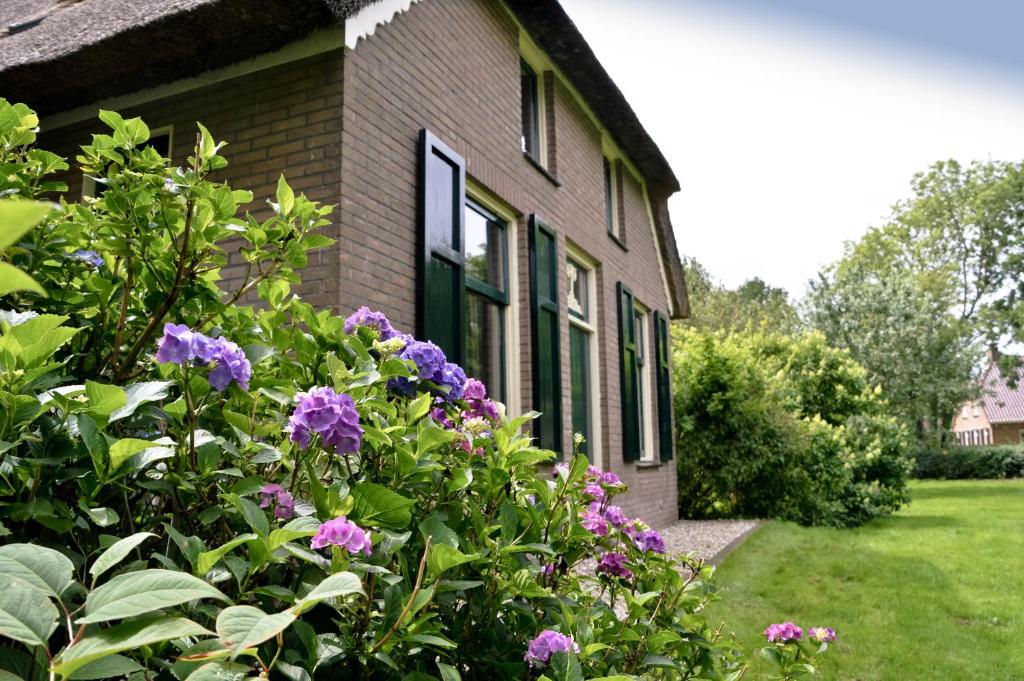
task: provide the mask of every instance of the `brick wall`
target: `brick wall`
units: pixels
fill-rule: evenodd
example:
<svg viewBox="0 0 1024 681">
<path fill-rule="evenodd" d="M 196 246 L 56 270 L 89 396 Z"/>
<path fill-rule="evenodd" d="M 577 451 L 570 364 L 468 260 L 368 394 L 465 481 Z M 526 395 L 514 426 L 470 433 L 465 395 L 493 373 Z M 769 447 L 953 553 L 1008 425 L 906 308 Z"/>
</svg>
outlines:
<svg viewBox="0 0 1024 681">
<path fill-rule="evenodd" d="M 522 407 L 531 407 L 531 382 L 526 219 L 534 212 L 556 229 L 563 262 L 567 238 L 600 263 L 597 271 L 603 455 L 605 466 L 617 472 L 631 488 L 623 500 L 626 510 L 660 526 L 676 519 L 675 465 L 640 467 L 622 461 L 616 283 L 623 280 L 646 307 L 667 313 L 668 304 L 646 209 L 638 182 L 624 173 L 622 205 L 628 252 L 606 235 L 601 142 L 600 133 L 561 83 L 544 81 L 548 134 L 553 121 L 556 138 L 549 168 L 558 169 L 557 185 L 524 158 L 520 146 L 519 56 L 517 28 L 496 3 L 483 0 L 448 0 L 418 3 L 357 45 L 346 58 L 344 120 L 342 137 L 341 288 L 343 295 L 385 310 L 401 327 L 415 328 L 416 282 L 416 185 L 417 133 L 427 127 L 466 159 L 467 175 L 518 215 L 518 250 Z M 562 317 L 564 443 L 571 439 L 568 320 Z M 564 311 L 567 290 L 560 284 Z"/>
</svg>

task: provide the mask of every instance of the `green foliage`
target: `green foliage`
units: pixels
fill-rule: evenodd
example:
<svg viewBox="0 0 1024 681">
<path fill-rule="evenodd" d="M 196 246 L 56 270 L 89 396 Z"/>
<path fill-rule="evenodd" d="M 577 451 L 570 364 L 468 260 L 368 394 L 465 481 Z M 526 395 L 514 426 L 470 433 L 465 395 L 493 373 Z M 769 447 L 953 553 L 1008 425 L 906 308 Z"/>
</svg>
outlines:
<svg viewBox="0 0 1024 681">
<path fill-rule="evenodd" d="M 891 221 L 848 246 L 844 258 L 822 272 L 808 299 L 808 317 L 812 326 L 823 331 L 834 346 L 847 348 L 884 388 L 894 409 L 918 436 L 919 447 L 942 448 L 944 435 L 958 405 L 978 393 L 971 376 L 978 363 L 980 344 L 1021 338 L 1024 271 L 1024 168 L 1020 163 L 976 162 L 966 167 L 953 160 L 938 162 L 912 179 L 912 197 L 896 205 Z"/>
<path fill-rule="evenodd" d="M 955 447 L 944 450 L 925 450 L 918 452 L 915 456 L 914 476 L 918 478 L 963 479 L 999 479 L 1024 477 L 1024 448 L 1012 445 L 984 446 Z"/>
<path fill-rule="evenodd" d="M 106 188 L 100 198 L 61 204 L 30 232 L 10 259 L 44 285 L 48 298 L 20 291 L 6 297 L 0 328 L 0 589 L 20 596 L 0 601 L 0 678 L 223 679 L 227 678 L 372 679 L 672 678 L 737 679 L 743 662 L 701 615 L 713 596 L 712 569 L 699 561 L 647 551 L 626 533 L 644 529 L 634 523 L 597 535 L 580 524 L 592 501 L 583 489 L 596 475 L 578 455 L 555 481 L 537 467 L 555 455 L 535 448 L 521 429 L 531 416 L 489 422 L 472 416 L 470 402 L 445 399 L 437 386 L 416 377 L 416 365 L 397 356 L 406 339 L 382 340 L 374 328 L 345 329 L 345 320 L 289 294 L 308 251 L 331 242 L 315 233 L 330 210 L 294 193 L 282 177 L 267 220 L 237 213 L 253 197 L 210 179 L 226 163 L 219 144 L 202 125 L 187 168 L 173 168 L 148 146 L 146 124 L 105 111 L 100 116 L 111 130 L 83 148 L 78 162 Z M 318 438 L 301 447 L 287 433 L 298 394 L 323 386 L 350 396 L 363 432 L 359 451 L 340 454 Z M 237 342 L 253 372 L 248 383 L 213 389 L 209 362 L 158 363 L 152 353 L 166 322 Z M 337 544 L 314 548 L 310 538 L 343 515 L 370 533 L 373 550 L 353 553 Z M 573 636 L 581 651 L 557 654 L 545 669 L 530 669 L 523 658 L 528 642 L 547 628 Z M 239 289 L 223 292 L 218 285 L 227 239 L 240 239 L 248 274 Z M 611 549 L 623 553 L 634 576 L 628 581 L 578 570 L 589 557 Z M 14 193 L 30 198 L 44 186 L 25 170 Z M 292 495 L 293 507 L 268 504 L 267 482 Z M 29 157 L 29 136 L 5 161 Z M 262 300 L 259 308 L 240 304 L 250 292 Z M 87 260 L 68 256 L 93 249 Z"/>
<path fill-rule="evenodd" d="M 820 334 L 809 333 L 796 338 L 764 333 L 713 334 L 679 328 L 673 344 L 680 511 L 686 517 L 778 517 L 806 524 L 850 526 L 890 513 L 906 502 L 906 444 L 902 428 L 888 413 L 880 392 L 869 384 L 866 371 L 850 359 L 847 353 L 830 348 Z"/>
<path fill-rule="evenodd" d="M 694 258 L 684 258 L 684 267 L 691 312 L 686 325 L 705 331 L 736 332 L 750 330 L 758 330 L 791 334 L 799 332 L 804 326 L 785 289 L 773 287 L 756 277 L 748 280 L 735 290 L 729 290 L 715 282 L 709 272 Z"/>
</svg>

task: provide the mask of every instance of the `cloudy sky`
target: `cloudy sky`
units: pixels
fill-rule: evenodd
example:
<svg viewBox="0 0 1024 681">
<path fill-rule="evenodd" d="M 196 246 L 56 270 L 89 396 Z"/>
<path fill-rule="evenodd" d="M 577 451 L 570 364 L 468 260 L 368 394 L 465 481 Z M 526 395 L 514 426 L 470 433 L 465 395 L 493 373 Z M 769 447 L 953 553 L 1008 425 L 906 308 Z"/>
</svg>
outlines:
<svg viewBox="0 0 1024 681">
<path fill-rule="evenodd" d="M 1024 43 L 1018 35 L 1024 20 L 1024 4 L 1005 0 L 859 0 L 852 2 L 799 0 L 561 0 L 672 165 L 684 188 L 669 203 L 682 254 L 696 257 L 725 285 L 733 287 L 756 275 L 800 297 L 820 267 L 840 257 L 844 243 L 883 221 L 896 201 L 908 195 L 910 177 L 937 159 L 1024 159 Z"/>
</svg>

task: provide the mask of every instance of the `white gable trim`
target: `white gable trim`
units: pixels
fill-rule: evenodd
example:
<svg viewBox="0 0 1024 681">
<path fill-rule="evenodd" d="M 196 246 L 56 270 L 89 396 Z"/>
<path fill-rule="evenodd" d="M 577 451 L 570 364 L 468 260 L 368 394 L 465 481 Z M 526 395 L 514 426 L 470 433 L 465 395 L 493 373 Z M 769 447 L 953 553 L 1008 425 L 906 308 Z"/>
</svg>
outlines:
<svg viewBox="0 0 1024 681">
<path fill-rule="evenodd" d="M 383 0 L 365 6 L 354 15 L 345 20 L 345 45 L 350 49 L 355 49 L 359 40 L 373 35 L 377 26 L 389 24 L 399 14 L 408 11 L 412 4 L 420 0 Z"/>
</svg>

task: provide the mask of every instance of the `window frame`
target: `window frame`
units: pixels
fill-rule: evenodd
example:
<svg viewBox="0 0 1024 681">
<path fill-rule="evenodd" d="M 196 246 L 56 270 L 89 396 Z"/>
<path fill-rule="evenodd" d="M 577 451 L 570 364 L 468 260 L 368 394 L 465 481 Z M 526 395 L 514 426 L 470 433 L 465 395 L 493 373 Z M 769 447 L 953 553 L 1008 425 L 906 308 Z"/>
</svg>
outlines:
<svg viewBox="0 0 1024 681">
<path fill-rule="evenodd" d="M 659 461 L 654 450 L 653 425 L 653 391 L 651 373 L 651 322 L 652 314 L 650 309 L 634 298 L 634 322 L 637 326 L 636 349 L 638 390 L 637 388 L 640 443 L 638 463 L 653 464 Z"/>
<path fill-rule="evenodd" d="M 588 278 L 587 293 L 587 319 L 582 319 L 568 310 L 568 281 L 567 286 L 566 307 L 569 324 L 585 331 L 588 337 L 589 369 L 589 405 L 590 427 L 592 440 L 588 443 L 591 463 L 599 468 L 604 468 L 602 435 L 603 431 L 601 408 L 602 399 L 600 368 L 600 325 L 598 318 L 597 270 L 599 266 L 598 262 L 567 240 L 565 262 L 572 261 L 579 270 L 585 272 Z M 570 345 L 570 365 L 571 361 L 571 343 Z"/>
<path fill-rule="evenodd" d="M 168 141 L 168 157 L 172 157 L 174 137 L 173 132 L 173 124 L 168 124 L 150 130 L 150 140 L 163 135 L 167 135 Z M 82 198 L 95 198 L 97 182 L 93 177 L 87 174 L 83 173 L 81 194 Z"/>
<path fill-rule="evenodd" d="M 605 189 L 605 207 L 606 229 L 608 235 L 617 245 L 627 250 L 624 228 L 620 208 L 621 175 L 617 160 L 604 153 L 603 157 L 603 177 Z"/>
<path fill-rule="evenodd" d="M 480 282 L 465 273 L 464 298 L 467 302 L 470 291 L 488 297 L 488 291 L 504 296 L 503 309 L 503 348 L 502 369 L 505 394 L 501 400 L 506 406 L 508 413 L 521 413 L 520 400 L 519 328 L 518 291 L 518 219 L 512 210 L 492 199 L 487 191 L 467 177 L 465 194 L 463 223 L 465 232 L 465 211 L 473 203 L 474 209 L 490 216 L 504 225 L 505 239 L 504 260 L 505 290 L 503 294 L 484 282 Z M 463 251 L 465 251 L 465 238 L 463 238 Z M 495 395 L 491 395 L 492 399 L 500 399 Z"/>
<path fill-rule="evenodd" d="M 548 104 L 546 100 L 545 85 L 545 79 L 549 76 L 544 66 L 529 59 L 521 53 L 520 58 L 520 97 L 522 98 L 522 82 L 525 70 L 530 76 L 532 81 L 533 106 L 532 110 L 535 117 L 533 128 L 533 132 L 536 138 L 535 151 L 530 149 L 524 134 L 526 129 L 525 121 L 521 120 L 520 130 L 521 134 L 521 150 L 524 156 L 538 166 L 548 177 L 557 182 L 548 172 L 549 166 L 547 132 L 547 112 Z M 521 118 L 525 108 L 521 99 L 520 104 L 520 114 Z"/>
</svg>

